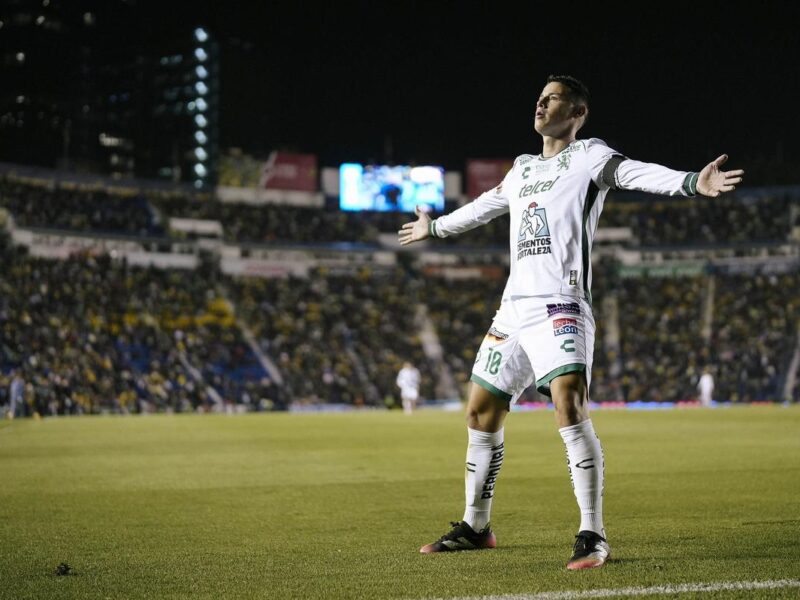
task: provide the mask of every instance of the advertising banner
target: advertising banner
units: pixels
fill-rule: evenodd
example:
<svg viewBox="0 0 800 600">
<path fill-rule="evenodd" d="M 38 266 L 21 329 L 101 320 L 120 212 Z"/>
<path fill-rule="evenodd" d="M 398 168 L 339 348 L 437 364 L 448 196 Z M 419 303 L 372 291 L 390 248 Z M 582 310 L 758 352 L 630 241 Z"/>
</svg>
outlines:
<svg viewBox="0 0 800 600">
<path fill-rule="evenodd" d="M 302 154 L 273 151 L 270 155 L 262 170 L 261 187 L 267 189 L 289 190 L 313 192 L 318 190 L 318 168 L 317 157 L 312 154 Z"/>
<path fill-rule="evenodd" d="M 466 174 L 467 182 L 467 194 L 470 200 L 495 187 L 501 182 L 513 165 L 513 159 L 469 159 L 467 162 Z"/>
</svg>

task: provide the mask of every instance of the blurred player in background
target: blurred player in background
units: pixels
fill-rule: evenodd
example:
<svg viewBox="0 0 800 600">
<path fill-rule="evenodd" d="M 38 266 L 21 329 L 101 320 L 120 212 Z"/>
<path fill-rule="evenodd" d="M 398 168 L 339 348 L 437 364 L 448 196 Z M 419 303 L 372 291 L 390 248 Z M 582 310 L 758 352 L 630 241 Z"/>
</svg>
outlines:
<svg viewBox="0 0 800 600">
<path fill-rule="evenodd" d="M 424 553 L 496 547 L 496 538 L 490 527 L 490 511 L 505 452 L 503 423 L 510 407 L 534 380 L 539 391 L 552 398 L 559 432 L 565 444 L 570 475 L 581 518 L 568 569 L 575 570 L 603 566 L 610 554 L 603 522 L 604 457 L 588 411 L 595 329 L 591 305 L 591 247 L 607 191 L 618 189 L 640 190 L 657 194 L 714 197 L 731 190 L 742 180 L 743 171 L 720 171 L 728 156 L 722 155 L 698 172 L 684 172 L 629 159 L 597 139 L 576 140 L 576 135 L 589 117 L 589 92 L 583 84 L 572 76 L 550 76 L 535 106 L 534 128 L 544 141 L 541 155 L 520 155 L 500 185 L 450 214 L 434 219 L 417 210 L 418 220 L 404 225 L 398 234 L 401 244 L 459 234 L 483 224 L 500 215 L 510 213 L 510 272 L 499 309 L 476 355 L 467 407 L 466 505 L 463 519 L 440 539 L 419 549 Z"/>
<path fill-rule="evenodd" d="M 405 414 L 412 414 L 416 407 L 419 396 L 419 390 L 421 379 L 420 372 L 409 362 L 405 362 L 403 366 L 398 373 L 396 380 L 396 385 L 401 389 L 401 398 L 403 409 Z"/>
<path fill-rule="evenodd" d="M 699 393 L 700 401 L 702 406 L 707 407 L 711 406 L 713 397 L 714 383 L 714 378 L 709 368 L 706 368 L 699 379 L 697 386 Z"/>
<path fill-rule="evenodd" d="M 25 401 L 24 396 L 25 382 L 20 373 L 15 370 L 11 374 L 8 394 L 10 403 L 9 411 L 8 415 L 10 419 L 21 416 L 25 416 Z"/>
</svg>

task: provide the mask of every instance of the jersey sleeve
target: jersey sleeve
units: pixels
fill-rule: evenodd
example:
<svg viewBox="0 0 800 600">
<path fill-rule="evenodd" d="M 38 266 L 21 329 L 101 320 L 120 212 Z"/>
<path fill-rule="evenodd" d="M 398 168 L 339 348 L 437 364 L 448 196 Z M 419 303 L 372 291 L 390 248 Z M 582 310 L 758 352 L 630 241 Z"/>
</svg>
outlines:
<svg viewBox="0 0 800 600">
<path fill-rule="evenodd" d="M 618 165 L 627 158 L 608 146 L 602 139 L 592 138 L 584 142 L 586 151 L 587 165 L 591 178 L 597 186 L 603 189 L 614 189 L 613 173 Z"/>
<path fill-rule="evenodd" d="M 430 223 L 429 232 L 432 237 L 447 237 L 451 235 L 456 235 L 487 223 L 496 217 L 509 212 L 509 199 L 507 195 L 510 177 L 513 172 L 513 166 L 498 186 L 482 194 L 469 203 L 448 214 L 434 220 Z"/>
<path fill-rule="evenodd" d="M 697 185 L 698 173 L 694 172 L 676 171 L 658 164 L 642 162 L 628 159 L 621 162 L 616 169 L 615 178 L 617 185 L 617 189 L 636 190 L 657 194 L 674 196 L 678 195 L 693 196 L 697 193 Z"/>
<path fill-rule="evenodd" d="M 598 186 L 616 190 L 635 190 L 663 195 L 678 195 L 691 196 L 696 195 L 697 173 L 674 170 L 655 163 L 647 163 L 630 159 L 610 148 L 601 140 L 594 138 L 586 141 L 588 165 L 593 180 Z"/>
</svg>

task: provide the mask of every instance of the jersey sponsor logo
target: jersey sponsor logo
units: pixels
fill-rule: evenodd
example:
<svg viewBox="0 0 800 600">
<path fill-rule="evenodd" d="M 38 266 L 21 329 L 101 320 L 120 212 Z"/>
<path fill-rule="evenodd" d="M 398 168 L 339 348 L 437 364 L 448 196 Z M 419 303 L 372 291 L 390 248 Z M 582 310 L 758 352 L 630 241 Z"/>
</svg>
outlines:
<svg viewBox="0 0 800 600">
<path fill-rule="evenodd" d="M 553 187 L 560 177 L 560 175 L 554 179 L 548 180 L 540 180 L 533 184 L 525 185 L 521 187 L 518 197 L 523 198 L 548 191 L 553 188 Z M 523 178 L 527 178 L 524 172 L 523 174 Z"/>
<path fill-rule="evenodd" d="M 529 174 L 532 168 L 535 174 L 539 174 L 550 171 L 551 167 L 551 163 L 547 163 L 543 164 L 537 164 L 525 167 L 522 172 L 521 177 L 526 180 L 529 178 Z M 540 189 L 538 191 L 544 191 L 546 190 Z"/>
<path fill-rule="evenodd" d="M 523 212 L 519 231 L 517 248 L 518 252 L 517 257 L 518 260 L 528 256 L 552 253 L 550 233 L 545 208 L 539 207 L 536 202 L 532 202 Z"/>
<path fill-rule="evenodd" d="M 572 318 L 561 318 L 553 320 L 553 327 L 555 328 L 564 326 L 569 325 L 577 325 L 577 320 Z"/>
<path fill-rule="evenodd" d="M 570 314 L 581 315 L 579 303 L 551 303 L 553 304 L 546 304 L 548 316 L 552 316 L 555 314 Z"/>
<path fill-rule="evenodd" d="M 564 352 L 571 353 L 576 352 L 576 349 L 574 348 L 575 340 L 573 339 L 566 339 L 560 346 L 560 350 L 561 348 Z"/>
<path fill-rule="evenodd" d="M 554 336 L 559 336 L 567 334 L 578 334 L 578 327 L 575 325 L 565 325 L 560 327 L 556 327 L 554 323 Z"/>
<path fill-rule="evenodd" d="M 577 270 L 570 270 L 569 273 L 569 285 L 573 286 L 577 285 Z"/>
</svg>

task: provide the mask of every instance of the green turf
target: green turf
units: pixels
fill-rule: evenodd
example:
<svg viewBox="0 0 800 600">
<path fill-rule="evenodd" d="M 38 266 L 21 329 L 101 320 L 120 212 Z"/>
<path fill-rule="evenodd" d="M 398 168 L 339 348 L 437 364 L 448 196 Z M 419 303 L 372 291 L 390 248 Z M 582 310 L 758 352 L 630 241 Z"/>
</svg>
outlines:
<svg viewBox="0 0 800 600">
<path fill-rule="evenodd" d="M 552 412 L 512 413 L 506 425 L 506 459 L 498 485 L 493 520 L 499 543 L 498 550 L 434 555 L 418 555 L 418 547 L 439 537 L 463 512 L 463 464 L 466 436 L 461 413 L 421 411 L 410 417 L 397 412 L 321 415 L 90 417 L 16 421 L 0 425 L 0 598 L 426 598 L 707 582 L 800 578 L 800 407 L 765 407 L 655 412 L 597 411 L 592 418 L 603 442 L 606 459 L 606 525 L 615 558 L 602 570 L 573 573 L 563 569 L 579 521 Z M 799 589 L 766 592 L 704 593 L 684 597 L 798 597 Z M 52 572 L 61 561 L 72 566 L 76 575 L 57 578 Z"/>
</svg>

